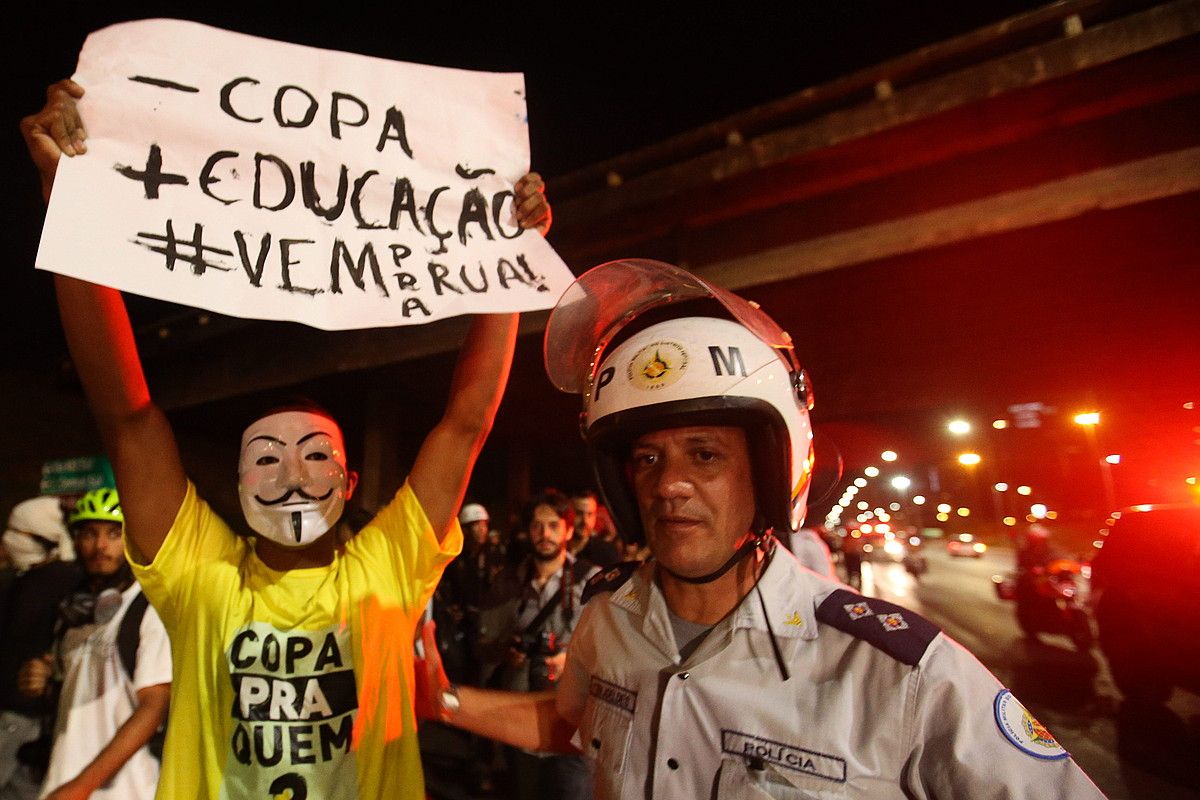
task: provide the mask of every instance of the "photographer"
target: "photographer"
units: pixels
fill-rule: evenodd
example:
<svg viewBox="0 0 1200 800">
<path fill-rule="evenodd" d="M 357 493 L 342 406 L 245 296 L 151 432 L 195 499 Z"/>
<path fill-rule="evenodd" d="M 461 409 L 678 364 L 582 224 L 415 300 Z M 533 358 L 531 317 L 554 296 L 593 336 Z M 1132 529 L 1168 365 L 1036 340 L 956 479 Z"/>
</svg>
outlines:
<svg viewBox="0 0 1200 800">
<path fill-rule="evenodd" d="M 566 646 L 579 619 L 583 585 L 598 568 L 569 554 L 568 545 L 573 535 L 573 513 L 568 497 L 550 488 L 533 498 L 523 510 L 521 525 L 528 532 L 532 553 L 524 561 L 501 572 L 484 604 L 480 622 L 482 672 L 485 685 L 515 691 L 539 691 L 553 686 L 564 668 Z M 591 797 L 591 774 L 586 762 L 579 755 L 560 755 L 511 749 L 507 752 L 516 798 L 578 799 Z"/>
</svg>

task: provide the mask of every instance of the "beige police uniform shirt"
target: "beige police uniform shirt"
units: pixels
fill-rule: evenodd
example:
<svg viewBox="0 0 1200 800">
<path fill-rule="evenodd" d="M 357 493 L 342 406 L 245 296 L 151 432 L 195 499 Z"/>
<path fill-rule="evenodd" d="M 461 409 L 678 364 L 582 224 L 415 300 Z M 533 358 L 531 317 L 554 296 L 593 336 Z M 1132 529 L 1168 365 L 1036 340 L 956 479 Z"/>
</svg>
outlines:
<svg viewBox="0 0 1200 800">
<path fill-rule="evenodd" d="M 653 580 L 655 566 L 649 562 L 622 583 L 613 570 L 606 573 L 613 590 L 600 593 L 587 605 L 573 639 L 557 695 L 560 715 L 577 723 L 577 746 L 596 762 L 596 798 L 612 798 L 1095 798 L 1103 796 L 1057 743 L 971 654 L 916 614 L 883 601 L 857 596 L 840 584 L 802 569 L 791 554 L 779 547 L 758 584 L 790 678 L 784 681 L 774 654 L 758 594 L 753 590 L 730 616 L 715 626 L 691 657 L 681 662 L 663 597 Z"/>
</svg>

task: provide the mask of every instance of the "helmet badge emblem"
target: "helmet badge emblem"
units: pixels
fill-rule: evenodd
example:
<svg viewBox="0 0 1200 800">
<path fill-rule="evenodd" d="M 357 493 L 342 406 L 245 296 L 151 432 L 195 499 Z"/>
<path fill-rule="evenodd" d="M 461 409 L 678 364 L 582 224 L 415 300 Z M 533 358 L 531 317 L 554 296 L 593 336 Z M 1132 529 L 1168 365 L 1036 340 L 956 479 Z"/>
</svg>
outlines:
<svg viewBox="0 0 1200 800">
<path fill-rule="evenodd" d="M 649 343 L 635 354 L 626 367 L 626 378 L 635 388 L 651 391 L 661 389 L 678 381 L 687 369 L 689 364 L 689 355 L 678 342 L 664 340 Z"/>
</svg>

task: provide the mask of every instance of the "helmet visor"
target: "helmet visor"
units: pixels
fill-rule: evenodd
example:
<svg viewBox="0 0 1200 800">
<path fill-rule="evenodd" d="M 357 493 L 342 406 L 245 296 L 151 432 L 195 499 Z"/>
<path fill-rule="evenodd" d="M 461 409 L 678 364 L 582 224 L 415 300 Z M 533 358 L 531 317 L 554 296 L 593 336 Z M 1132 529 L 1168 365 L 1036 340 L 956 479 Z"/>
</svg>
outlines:
<svg viewBox="0 0 1200 800">
<path fill-rule="evenodd" d="M 544 336 L 544 361 L 548 377 L 563 392 L 585 393 L 594 375 L 602 351 L 621 328 L 646 311 L 672 303 L 700 299 L 716 299 L 741 324 L 766 344 L 783 352 L 789 363 L 794 363 L 792 337 L 755 304 L 673 265 L 648 259 L 627 259 L 600 264 L 580 276 L 565 292 L 551 313 Z"/>
</svg>

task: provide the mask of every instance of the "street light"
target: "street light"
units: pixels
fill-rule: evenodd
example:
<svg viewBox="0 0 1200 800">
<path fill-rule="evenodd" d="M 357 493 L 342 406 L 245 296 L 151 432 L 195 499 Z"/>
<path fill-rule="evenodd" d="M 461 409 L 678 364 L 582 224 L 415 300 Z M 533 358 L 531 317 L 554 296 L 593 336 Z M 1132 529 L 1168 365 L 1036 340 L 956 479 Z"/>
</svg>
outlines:
<svg viewBox="0 0 1200 800">
<path fill-rule="evenodd" d="M 872 478 L 877 477 L 880 472 L 878 468 L 873 466 L 869 466 L 864 469 L 864 473 L 867 477 Z"/>
<path fill-rule="evenodd" d="M 891 479 L 891 486 L 897 490 L 903 492 L 911 487 L 912 481 L 907 476 L 901 475 L 897 475 Z"/>
<path fill-rule="evenodd" d="M 1016 488 L 1017 493 L 1023 496 L 1028 496 L 1032 494 L 1032 488 L 1026 485 L 1021 485 Z"/>
<path fill-rule="evenodd" d="M 969 433 L 971 429 L 971 425 L 967 420 L 961 419 L 956 419 L 949 422 L 947 426 L 948 431 L 952 434 L 960 436 Z"/>
<path fill-rule="evenodd" d="M 965 466 L 974 466 L 979 464 L 982 460 L 981 456 L 976 453 L 963 453 L 958 456 L 958 462 Z"/>
<path fill-rule="evenodd" d="M 1007 428 L 1008 424 L 1007 420 L 1003 419 L 997 419 L 992 422 L 992 427 L 997 430 L 1002 430 Z"/>
<path fill-rule="evenodd" d="M 884 461 L 889 462 L 893 462 L 897 460 L 898 456 L 895 452 L 890 450 L 885 450 L 887 451 L 882 452 L 880 457 Z"/>
<path fill-rule="evenodd" d="M 997 482 L 994 486 L 995 491 L 1000 492 L 1004 492 L 1008 490 L 1009 486 L 1007 483 L 1001 482 Z"/>
<path fill-rule="evenodd" d="M 1101 459 L 1095 428 L 1100 424 L 1100 413 L 1096 411 L 1077 414 L 1074 418 L 1074 422 L 1084 427 L 1092 456 L 1099 464 L 1104 500 L 1110 511 L 1116 504 L 1111 465 L 1119 463 L 1119 455 L 1114 462 L 1111 456 Z"/>
</svg>

